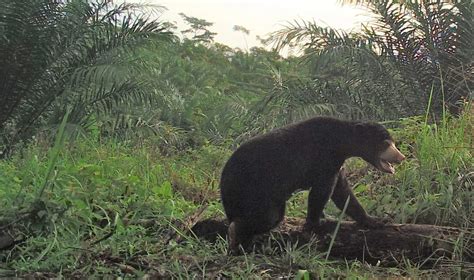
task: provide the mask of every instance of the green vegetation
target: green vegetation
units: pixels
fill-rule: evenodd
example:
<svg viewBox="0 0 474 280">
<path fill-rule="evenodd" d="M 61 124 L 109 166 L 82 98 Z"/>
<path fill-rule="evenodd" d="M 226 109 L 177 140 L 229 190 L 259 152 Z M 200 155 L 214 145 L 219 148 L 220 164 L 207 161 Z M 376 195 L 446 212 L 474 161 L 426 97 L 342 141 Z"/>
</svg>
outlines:
<svg viewBox="0 0 474 280">
<path fill-rule="evenodd" d="M 223 216 L 222 208 L 218 200 L 218 179 L 221 168 L 230 153 L 230 149 L 209 145 L 174 156 L 163 156 L 154 145 L 125 145 L 114 141 L 98 142 L 85 138 L 69 141 L 50 150 L 47 142 L 34 142 L 20 154 L 0 163 L 2 205 L 4 205 L 3 220 L 16 220 L 10 231 L 20 243 L 11 250 L 2 251 L 0 256 L 5 264 L 2 276 L 42 272 L 51 275 L 75 276 L 86 275 L 99 277 L 111 274 L 137 276 L 145 274 L 175 277 L 201 277 L 234 276 L 247 277 L 294 276 L 301 269 L 308 270 L 310 274 L 328 277 L 376 277 L 392 275 L 418 276 L 442 273 L 449 276 L 461 276 L 468 272 L 461 265 L 464 260 L 455 258 L 452 269 L 420 270 L 412 263 L 402 263 L 396 268 L 372 267 L 359 262 L 325 261 L 325 252 L 317 252 L 309 245 L 297 249 L 295 244 L 285 244 L 282 248 L 265 247 L 266 254 L 251 254 L 240 257 L 226 256 L 227 246 L 224 239 L 212 244 L 186 236 L 176 238 L 173 234 L 183 220 L 192 215 L 203 205 L 208 205 L 204 216 Z M 474 165 L 471 149 L 472 139 L 468 139 L 469 118 L 448 120 L 439 126 L 427 126 L 420 120 L 413 119 L 402 121 L 398 133 L 404 144 L 403 149 L 411 158 L 399 167 L 396 176 L 382 175 L 375 171 L 364 172 L 355 180 L 356 191 L 370 212 L 381 216 L 388 215 L 398 222 L 430 223 L 440 225 L 450 225 L 468 229 L 474 226 L 472 216 L 474 194 L 472 172 Z M 304 195 L 298 195 L 289 202 L 289 216 L 302 216 L 306 208 Z M 353 162 L 348 166 L 355 173 L 362 161 Z M 45 184 L 45 178 L 49 178 L 41 200 L 38 192 Z M 459 251 L 469 249 L 460 244 Z M 334 216 L 339 211 L 329 211 Z M 47 175 L 53 169 L 52 177 Z M 55 158 L 57 149 L 60 155 Z"/>
<path fill-rule="evenodd" d="M 17 276 L 81 278 L 152 276 L 170 278 L 313 278 L 448 277 L 463 278 L 473 273 L 474 265 L 463 257 L 462 252 L 474 250 L 465 241 L 472 237 L 474 204 L 473 115 L 471 103 L 473 42 L 471 1 L 460 1 L 453 5 L 429 1 L 404 3 L 399 7 L 387 1 L 362 1 L 378 15 L 377 22 L 358 33 L 347 34 L 306 22 L 295 23 L 271 36 L 280 48 L 296 45 L 302 49 L 302 57 L 281 57 L 277 51 L 258 47 L 243 51 L 213 42 L 212 23 L 182 14 L 189 25 L 184 39 L 178 39 L 176 27 L 169 23 L 155 21 L 147 13 L 159 13 L 160 8 L 130 5 L 115 5 L 108 1 L 0 0 L 0 152 L 0 202 L 3 206 L 0 212 L 0 277 Z M 330 115 L 343 118 L 379 120 L 392 130 L 407 159 L 392 177 L 366 168 L 366 164 L 356 159 L 348 162 L 349 177 L 360 200 L 371 214 L 390 217 L 399 223 L 423 223 L 460 227 L 466 234 L 456 242 L 457 254 L 448 260 L 414 262 L 409 260 L 391 267 L 328 258 L 310 244 L 299 247 L 295 244 L 266 245 L 261 251 L 241 256 L 228 256 L 225 239 L 212 244 L 180 232 L 189 218 L 203 210 L 203 217 L 223 217 L 218 187 L 221 168 L 235 147 L 250 137 L 283 125 L 316 115 Z M 304 217 L 306 192 L 289 200 L 287 215 Z M 340 215 L 331 204 L 328 214 Z M 245 27 L 237 26 L 235 30 L 249 34 Z M 270 239 L 279 239 L 277 232 Z"/>
</svg>

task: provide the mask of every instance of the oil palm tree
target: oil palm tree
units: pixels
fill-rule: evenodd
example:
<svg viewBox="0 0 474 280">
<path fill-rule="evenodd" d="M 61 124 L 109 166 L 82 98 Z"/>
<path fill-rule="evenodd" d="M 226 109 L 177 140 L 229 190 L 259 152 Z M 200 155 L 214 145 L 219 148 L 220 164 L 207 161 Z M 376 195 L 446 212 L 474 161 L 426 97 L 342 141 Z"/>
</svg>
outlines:
<svg viewBox="0 0 474 280">
<path fill-rule="evenodd" d="M 462 106 L 463 101 L 469 100 L 473 84 L 473 56 L 474 46 L 472 6 L 471 0 L 451 1 L 405 1 L 375 0 L 371 1 L 344 1 L 367 5 L 376 20 L 364 26 L 361 32 L 347 33 L 329 28 L 323 28 L 313 22 L 301 21 L 289 24 L 287 28 L 273 34 L 278 48 L 295 45 L 302 46 L 305 57 L 312 67 L 315 83 L 325 83 L 338 84 L 348 88 L 347 98 L 358 100 L 362 110 L 376 105 L 381 118 L 390 110 L 393 116 L 402 116 L 422 114 L 430 102 L 435 113 L 440 114 L 446 106 L 454 113 L 458 113 Z M 329 76 L 324 74 L 329 72 L 335 75 Z"/>
<path fill-rule="evenodd" d="M 37 128 L 49 121 L 62 118 L 67 106 L 73 110 L 69 121 L 81 124 L 87 123 L 94 115 L 108 112 L 114 107 L 131 102 L 148 100 L 141 80 L 136 79 L 136 69 L 129 67 L 130 53 L 136 46 L 153 38 L 167 38 L 169 34 L 164 25 L 140 12 L 141 6 L 129 4 L 116 5 L 106 0 L 0 0 L 0 78 L 0 134 L 5 149 L 11 142 L 27 138 L 34 133 Z"/>
</svg>

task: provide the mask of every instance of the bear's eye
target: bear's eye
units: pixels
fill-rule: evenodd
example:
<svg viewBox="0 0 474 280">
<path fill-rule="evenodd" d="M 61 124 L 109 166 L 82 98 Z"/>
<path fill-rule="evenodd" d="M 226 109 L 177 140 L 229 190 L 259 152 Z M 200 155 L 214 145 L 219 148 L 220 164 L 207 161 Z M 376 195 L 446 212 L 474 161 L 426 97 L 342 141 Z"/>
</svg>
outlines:
<svg viewBox="0 0 474 280">
<path fill-rule="evenodd" d="M 379 147 L 381 151 L 387 150 L 386 149 L 390 146 L 391 146 L 393 142 L 389 140 L 386 140 L 382 141 Z"/>
</svg>

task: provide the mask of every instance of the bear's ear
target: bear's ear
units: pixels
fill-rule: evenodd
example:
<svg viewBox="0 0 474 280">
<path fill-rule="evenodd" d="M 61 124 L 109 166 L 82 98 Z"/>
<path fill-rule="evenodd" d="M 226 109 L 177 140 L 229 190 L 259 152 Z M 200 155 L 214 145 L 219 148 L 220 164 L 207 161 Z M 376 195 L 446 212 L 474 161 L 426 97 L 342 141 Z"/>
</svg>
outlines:
<svg viewBox="0 0 474 280">
<path fill-rule="evenodd" d="M 366 126 L 362 123 L 356 123 L 354 126 L 354 130 L 357 135 L 364 135 L 366 130 Z"/>
</svg>

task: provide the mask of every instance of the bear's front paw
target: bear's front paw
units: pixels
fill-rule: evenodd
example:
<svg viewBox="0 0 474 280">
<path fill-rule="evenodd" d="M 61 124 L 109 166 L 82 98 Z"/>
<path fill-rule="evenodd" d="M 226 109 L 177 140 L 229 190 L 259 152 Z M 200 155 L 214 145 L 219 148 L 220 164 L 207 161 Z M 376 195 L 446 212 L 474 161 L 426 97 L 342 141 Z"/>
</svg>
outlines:
<svg viewBox="0 0 474 280">
<path fill-rule="evenodd" d="M 335 225 L 335 221 L 330 219 L 321 219 L 320 221 L 316 222 L 308 222 L 307 220 L 303 227 L 303 231 L 311 232 L 313 233 L 320 234 L 325 233 L 329 231 L 332 231 L 332 229 Z"/>
<path fill-rule="evenodd" d="M 316 222 L 312 221 L 306 221 L 306 222 L 303 227 L 303 231 L 311 232 L 315 233 L 319 233 L 323 228 L 324 222 L 324 220 L 321 220 Z"/>
<path fill-rule="evenodd" d="M 369 216 L 368 216 L 362 221 L 358 223 L 365 227 L 371 229 L 376 229 L 383 228 L 386 224 L 391 222 L 391 219 L 387 218 L 381 218 Z"/>
</svg>

